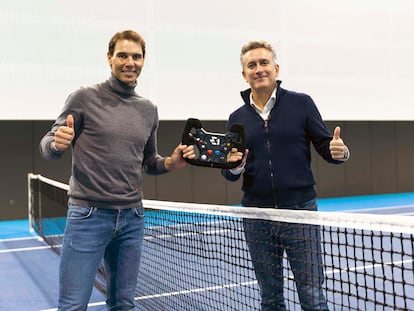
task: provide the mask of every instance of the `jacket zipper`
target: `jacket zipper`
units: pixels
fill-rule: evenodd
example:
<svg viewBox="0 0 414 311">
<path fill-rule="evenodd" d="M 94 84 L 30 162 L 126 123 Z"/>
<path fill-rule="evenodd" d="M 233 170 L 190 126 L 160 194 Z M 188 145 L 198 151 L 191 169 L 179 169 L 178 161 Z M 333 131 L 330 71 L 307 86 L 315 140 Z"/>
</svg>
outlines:
<svg viewBox="0 0 414 311">
<path fill-rule="evenodd" d="M 266 140 L 266 147 L 268 155 L 268 164 L 270 172 L 271 182 L 272 193 L 275 207 L 277 207 L 277 197 L 275 181 L 275 177 L 273 171 L 272 159 L 271 154 L 271 147 L 269 131 L 269 125 L 268 123 L 270 119 L 269 117 L 264 121 L 264 125 Z"/>
</svg>

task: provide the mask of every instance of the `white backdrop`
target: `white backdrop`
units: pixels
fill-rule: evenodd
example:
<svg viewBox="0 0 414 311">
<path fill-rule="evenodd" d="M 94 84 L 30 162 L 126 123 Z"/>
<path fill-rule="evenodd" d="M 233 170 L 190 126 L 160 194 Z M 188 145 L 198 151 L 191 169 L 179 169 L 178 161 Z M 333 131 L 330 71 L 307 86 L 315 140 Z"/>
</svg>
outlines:
<svg viewBox="0 0 414 311">
<path fill-rule="evenodd" d="M 310 94 L 317 104 L 325 120 L 414 120 L 414 102 L 412 90 L 414 67 L 414 0 L 266 0 L 258 1 L 240 0 L 236 1 L 222 0 L 199 1 L 185 0 L 125 0 L 117 2 L 102 0 L 0 0 L 0 120 L 41 120 L 56 119 L 68 94 L 81 86 L 101 82 L 110 76 L 110 70 L 106 60 L 107 43 L 115 32 L 131 28 L 141 33 L 147 41 L 147 54 L 145 66 L 138 83 L 137 91 L 157 104 L 161 120 L 183 120 L 194 117 L 204 120 L 226 120 L 230 112 L 241 105 L 239 91 L 248 87 L 242 78 L 239 54 L 242 45 L 251 39 L 261 39 L 271 42 L 276 48 L 284 87 Z"/>
</svg>

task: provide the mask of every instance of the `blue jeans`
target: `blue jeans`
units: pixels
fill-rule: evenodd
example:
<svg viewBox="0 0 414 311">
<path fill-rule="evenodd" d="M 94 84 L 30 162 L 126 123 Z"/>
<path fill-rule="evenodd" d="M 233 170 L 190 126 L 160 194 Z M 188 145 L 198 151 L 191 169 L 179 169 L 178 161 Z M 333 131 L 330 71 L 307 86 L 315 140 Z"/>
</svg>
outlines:
<svg viewBox="0 0 414 311">
<path fill-rule="evenodd" d="M 86 310 L 92 291 L 95 277 L 99 266 L 104 258 L 107 292 L 107 309 L 111 311 L 127 311 L 135 310 L 134 297 L 138 274 L 144 230 L 144 212 L 143 207 L 128 209 L 113 210 L 69 204 L 60 262 L 59 279 L 60 288 L 58 310 L 63 311 L 77 311 Z"/>
<path fill-rule="evenodd" d="M 246 239 L 260 289 L 262 301 L 261 303 L 262 311 L 286 310 L 284 299 L 283 261 L 282 256 L 285 251 L 292 270 L 301 306 L 304 311 L 317 310 L 329 310 L 323 293 L 322 286 L 324 279 L 323 266 L 321 254 L 320 231 L 319 226 L 297 224 L 250 219 L 243 220 Z M 285 209 L 313 210 L 317 209 L 316 199 L 302 204 Z"/>
</svg>

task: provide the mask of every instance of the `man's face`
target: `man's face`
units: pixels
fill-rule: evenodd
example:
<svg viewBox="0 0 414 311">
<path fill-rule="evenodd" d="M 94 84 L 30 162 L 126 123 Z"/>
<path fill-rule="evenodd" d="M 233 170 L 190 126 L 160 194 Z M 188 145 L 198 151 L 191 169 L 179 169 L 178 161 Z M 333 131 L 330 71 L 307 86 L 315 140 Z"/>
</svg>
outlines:
<svg viewBox="0 0 414 311">
<path fill-rule="evenodd" d="M 107 54 L 108 62 L 111 67 L 112 73 L 117 79 L 131 86 L 134 86 L 139 75 L 140 75 L 144 62 L 142 47 L 136 43 L 132 41 L 128 40 L 118 40 L 115 46 L 113 55 Z"/>
<path fill-rule="evenodd" d="M 279 72 L 279 66 L 275 62 L 272 56 L 271 52 L 264 48 L 258 48 L 248 51 L 242 58 L 243 70 L 242 74 L 244 78 L 249 84 L 253 90 L 258 91 L 262 89 L 274 89 Z"/>
</svg>

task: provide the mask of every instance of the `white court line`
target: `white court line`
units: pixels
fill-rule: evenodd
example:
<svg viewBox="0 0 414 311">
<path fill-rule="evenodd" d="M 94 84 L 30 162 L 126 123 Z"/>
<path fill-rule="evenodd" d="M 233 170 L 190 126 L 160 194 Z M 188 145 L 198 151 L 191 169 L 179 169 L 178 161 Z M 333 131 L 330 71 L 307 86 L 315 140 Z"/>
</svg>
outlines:
<svg viewBox="0 0 414 311">
<path fill-rule="evenodd" d="M 32 251 L 37 250 L 50 249 L 55 247 L 47 246 L 38 246 L 36 247 L 30 247 L 22 248 L 8 249 L 0 250 L 0 253 L 13 253 L 17 252 Z M 54 246 L 57 247 L 59 246 Z"/>
<path fill-rule="evenodd" d="M 105 305 L 105 302 L 95 302 L 97 303 L 92 303 L 88 304 L 88 307 L 93 307 L 98 306 Z M 50 308 L 52 309 L 43 309 L 38 311 L 56 311 L 59 309 L 55 308 Z"/>
<path fill-rule="evenodd" d="M 32 235 L 34 236 L 27 237 L 11 238 L 6 238 L 0 239 L 0 242 L 18 241 L 31 240 L 35 239 L 39 239 L 39 236 L 37 235 Z"/>
<path fill-rule="evenodd" d="M 0 250 L 0 254 L 3 253 L 11 253 L 29 251 L 33 251 L 40 250 L 57 248 L 61 248 L 63 246 L 60 244 L 52 246 L 48 245 L 41 246 L 25 247 L 18 248 L 4 249 Z M 40 241 L 44 242 L 43 239 L 39 238 L 36 238 Z"/>
<path fill-rule="evenodd" d="M 368 269 L 374 269 L 379 267 L 388 266 L 394 266 L 401 265 L 406 263 L 410 263 L 414 262 L 414 259 L 408 259 L 406 260 L 398 261 L 392 262 L 394 261 L 389 262 L 373 264 L 361 266 L 350 268 L 342 268 L 330 270 L 327 270 L 325 274 L 333 274 L 345 272 L 356 271 Z"/>
<path fill-rule="evenodd" d="M 413 204 L 408 204 L 410 205 L 399 205 L 389 206 L 377 207 L 365 208 L 355 209 L 344 211 L 353 213 L 354 212 L 359 213 L 364 212 L 362 213 L 374 214 L 378 214 L 379 210 L 380 211 L 390 212 L 386 214 L 379 214 L 382 215 L 406 215 L 406 212 L 401 212 L 407 210 L 411 212 L 414 208 Z"/>
<path fill-rule="evenodd" d="M 208 287 L 202 288 L 197 288 L 189 290 L 185 290 L 173 292 L 157 294 L 137 297 L 133 299 L 137 301 L 142 300 L 153 299 L 157 298 L 174 296 L 194 293 L 201 292 L 212 291 L 229 288 L 236 287 L 247 286 L 258 283 L 255 281 L 250 281 L 248 282 L 237 283 L 231 284 L 227 284 Z M 105 305 L 105 301 L 100 302 L 92 303 L 88 304 L 88 307 L 93 306 L 91 307 L 96 306 Z M 39 310 L 40 311 L 55 311 L 58 309 L 56 308 L 51 308 L 53 309 L 49 309 Z"/>
<path fill-rule="evenodd" d="M 178 291 L 165 293 L 151 295 L 136 297 L 135 298 L 136 301 L 143 300 L 174 296 L 202 292 L 212 291 L 235 287 L 248 286 L 257 284 L 257 281 L 250 281 L 248 282 L 236 283 L 220 285 L 202 288 L 194 288 L 196 289 Z M 383 266 L 400 265 L 404 263 L 413 263 L 414 259 L 409 259 L 409 260 L 381 263 L 350 268 L 340 269 L 327 270 L 324 274 L 328 275 L 345 272 L 363 270 L 370 269 L 374 269 Z M 87 304 L 89 307 L 105 305 L 105 301 Z M 48 309 L 40 310 L 38 311 L 57 311 L 57 308 Z M 293 275 L 290 274 L 286 279 L 293 279 Z"/>
</svg>

